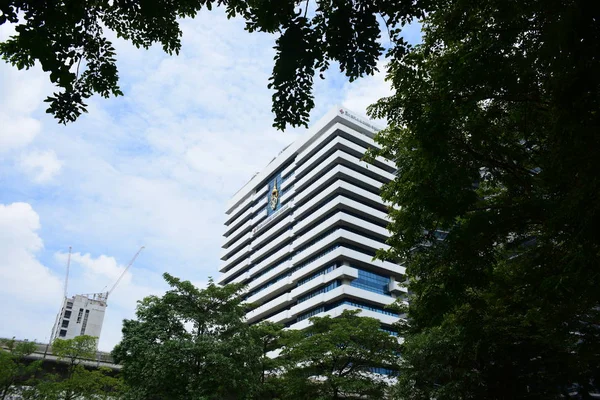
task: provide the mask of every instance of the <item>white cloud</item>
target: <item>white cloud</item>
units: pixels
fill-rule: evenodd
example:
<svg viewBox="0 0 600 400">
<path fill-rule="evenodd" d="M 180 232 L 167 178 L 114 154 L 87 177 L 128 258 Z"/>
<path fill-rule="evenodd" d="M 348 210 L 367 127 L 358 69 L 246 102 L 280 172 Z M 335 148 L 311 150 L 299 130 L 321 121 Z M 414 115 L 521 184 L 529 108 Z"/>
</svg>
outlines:
<svg viewBox="0 0 600 400">
<path fill-rule="evenodd" d="M 63 182 L 58 200 L 60 209 L 49 215 L 51 225 L 70 230 L 69 235 L 86 237 L 86 245 L 93 243 L 121 254 L 131 252 L 142 243 L 148 244 L 148 251 L 156 261 L 157 271 L 168 270 L 188 279 L 204 279 L 209 275 L 217 276 L 218 256 L 226 200 L 255 172 L 263 168 L 273 156 L 297 137 L 294 131 L 283 133 L 272 128 L 271 93 L 266 88 L 272 64 L 272 38 L 264 35 L 250 35 L 243 31 L 243 23 L 213 16 L 184 24 L 184 49 L 179 57 L 156 56 L 151 50 L 148 59 L 141 56 L 148 54 L 120 41 L 116 43 L 121 69 L 125 97 L 116 99 L 93 99 L 90 103 L 90 113 L 66 128 L 45 124 L 45 130 L 36 141 L 36 145 L 55 149 L 65 162 L 58 183 Z M 65 210 L 66 202 L 71 199 L 78 200 Z M 86 251 L 95 254 L 95 248 L 87 247 Z"/>
<path fill-rule="evenodd" d="M 0 75 L 0 86 L 2 90 L 0 97 L 0 119 L 2 123 L 0 129 L 0 154 L 24 147 L 31 143 L 41 130 L 42 126 L 39 120 L 30 114 L 43 104 L 43 100 L 50 91 L 47 75 L 38 69 L 19 71 L 15 68 L 5 64 Z"/>
<path fill-rule="evenodd" d="M 96 287 L 96 292 L 105 291 L 100 289 L 100 284 L 107 289 L 104 290 L 109 290 L 112 286 L 125 271 L 125 266 L 118 264 L 117 260 L 113 257 L 104 255 L 94 258 L 89 253 L 83 254 L 77 252 L 71 254 L 71 268 L 75 269 L 79 267 L 83 268 L 84 278 L 93 282 Z M 60 252 L 56 254 L 57 260 L 64 264 L 67 263 L 68 254 Z M 123 277 L 121 283 L 126 284 L 131 281 L 131 273 L 127 272 Z"/>
<path fill-rule="evenodd" d="M 53 150 L 47 150 L 45 151 L 32 151 L 22 155 L 19 161 L 19 164 L 22 170 L 36 183 L 46 183 L 50 181 L 60 172 L 63 163 L 58 158 Z"/>
<path fill-rule="evenodd" d="M 3 111 L 0 111 L 0 121 L 2 121 L 2 128 L 0 128 L 0 154 L 16 149 L 22 148 L 31 143 L 40 130 L 41 126 L 38 120 L 27 117 L 11 115 Z"/>
<path fill-rule="evenodd" d="M 38 257 L 45 245 L 39 235 L 41 228 L 39 214 L 27 203 L 13 203 L 8 205 L 0 204 L 0 277 L 0 321 L 0 337 L 13 337 L 44 341 L 48 340 L 63 295 L 64 269 L 67 253 L 56 253 L 56 259 L 61 269 L 53 271 L 41 262 Z M 128 272 L 113 293 L 109 301 L 109 309 L 105 318 L 106 325 L 100 343 L 100 349 L 109 350 L 120 340 L 120 325 L 123 317 L 133 318 L 136 301 L 150 294 L 159 294 L 165 289 L 158 276 L 153 276 L 151 281 L 156 285 L 140 285 L 132 282 L 133 274 Z M 95 257 L 77 252 L 72 254 L 68 296 L 84 293 L 100 292 L 104 286 L 111 287 L 126 268 L 113 257 L 102 255 Z"/>
<path fill-rule="evenodd" d="M 375 103 L 380 99 L 391 95 L 392 91 L 389 83 L 385 81 L 385 63 L 383 60 L 378 63 L 379 72 L 372 76 L 366 77 L 352 83 L 347 83 L 344 88 L 344 97 L 342 101 L 343 106 L 358 113 L 367 114 L 367 107 Z M 385 127 L 385 121 L 379 120 L 374 123 L 380 127 Z"/>
<path fill-rule="evenodd" d="M 43 243 L 38 233 L 40 226 L 39 216 L 28 203 L 13 203 L 8 205 L 0 204 L 0 271 L 0 305 L 0 318 L 3 322 L 0 326 L 0 337 L 8 337 L 15 336 L 33 339 L 43 339 L 50 332 L 61 297 L 62 283 L 50 270 L 38 260 L 37 255 L 43 247 Z"/>
</svg>

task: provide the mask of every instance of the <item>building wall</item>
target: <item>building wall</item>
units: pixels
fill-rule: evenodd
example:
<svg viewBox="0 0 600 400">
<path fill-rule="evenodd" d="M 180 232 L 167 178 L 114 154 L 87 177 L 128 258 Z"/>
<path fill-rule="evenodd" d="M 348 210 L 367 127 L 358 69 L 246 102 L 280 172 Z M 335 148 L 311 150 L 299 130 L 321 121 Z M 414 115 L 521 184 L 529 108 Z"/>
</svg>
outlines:
<svg viewBox="0 0 600 400">
<path fill-rule="evenodd" d="M 373 260 L 376 250 L 387 247 L 387 209 L 379 195 L 381 186 L 394 178 L 395 167 L 392 162 L 378 157 L 372 165 L 361 160 L 367 148 L 375 146 L 373 139 L 376 129 L 366 118 L 360 117 L 345 109 L 337 107 L 331 111 L 299 140 L 286 148 L 264 170 L 257 174 L 234 195 L 228 206 L 219 283 L 241 282 L 247 285 L 246 301 L 256 304 L 257 308 L 246 314 L 249 324 L 267 320 L 284 324 L 291 328 L 304 328 L 311 316 L 336 315 L 347 309 L 360 309 L 364 315 L 378 318 L 385 327 L 396 321 L 398 316 L 384 308 L 406 292 L 400 283 L 404 281 L 405 267 L 393 263 Z"/>
<path fill-rule="evenodd" d="M 65 298 L 54 329 L 52 339 L 60 338 L 63 339 L 71 339 L 77 336 L 86 335 L 97 337 L 99 338 L 101 333 L 106 307 L 105 301 L 95 299 L 86 295 L 76 295 L 70 298 Z"/>
</svg>

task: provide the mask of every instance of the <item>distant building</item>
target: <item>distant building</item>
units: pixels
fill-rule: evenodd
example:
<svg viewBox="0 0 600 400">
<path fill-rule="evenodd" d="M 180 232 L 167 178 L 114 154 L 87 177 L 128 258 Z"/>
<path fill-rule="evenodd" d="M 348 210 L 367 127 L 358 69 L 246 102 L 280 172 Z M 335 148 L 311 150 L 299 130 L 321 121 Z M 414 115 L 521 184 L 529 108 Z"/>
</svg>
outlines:
<svg viewBox="0 0 600 400">
<path fill-rule="evenodd" d="M 372 165 L 361 160 L 368 148 L 376 146 L 373 137 L 377 130 L 368 119 L 358 116 L 343 108 L 337 108 L 331 111 L 310 129 L 305 136 L 286 148 L 260 172 L 235 194 L 228 205 L 219 283 L 242 282 L 249 288 L 244 300 L 259 306 L 245 315 L 250 324 L 266 320 L 283 324 L 289 328 L 300 329 L 307 327 L 311 316 L 338 315 L 345 309 L 361 309 L 361 315 L 380 319 L 383 329 L 393 333 L 391 327 L 398 319 L 398 315 L 385 307 L 404 295 L 405 268 L 399 264 L 372 259 L 378 249 L 386 248 L 388 216 L 387 209 L 380 196 L 381 185 L 395 178 L 395 163 L 378 157 Z"/>
<path fill-rule="evenodd" d="M 93 336 L 99 338 L 102 330 L 102 326 L 107 305 L 106 300 L 106 292 L 86 295 L 76 295 L 70 298 L 64 298 L 62 307 L 57 317 L 52 334 L 52 341 L 57 338 L 66 339 L 71 339 L 78 336 L 85 335 Z"/>
</svg>

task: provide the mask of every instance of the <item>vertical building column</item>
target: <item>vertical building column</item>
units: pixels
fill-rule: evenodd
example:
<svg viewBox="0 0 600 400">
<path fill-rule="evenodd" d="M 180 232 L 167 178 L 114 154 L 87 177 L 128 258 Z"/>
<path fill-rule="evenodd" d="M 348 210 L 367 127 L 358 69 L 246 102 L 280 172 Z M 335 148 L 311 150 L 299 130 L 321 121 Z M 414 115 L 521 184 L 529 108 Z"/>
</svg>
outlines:
<svg viewBox="0 0 600 400">
<path fill-rule="evenodd" d="M 353 280 L 347 277 L 344 277 L 342 280 L 342 284 L 345 285 L 350 285 L 352 281 Z M 351 267 L 351 266 L 348 260 L 343 260 L 340 267 Z"/>
<path fill-rule="evenodd" d="M 397 283 L 394 276 L 390 276 L 390 281 L 388 289 L 389 293 L 390 291 L 390 296 L 395 299 L 398 298 L 397 292 L 394 290 L 392 289 L 394 288 L 396 283 Z"/>
</svg>

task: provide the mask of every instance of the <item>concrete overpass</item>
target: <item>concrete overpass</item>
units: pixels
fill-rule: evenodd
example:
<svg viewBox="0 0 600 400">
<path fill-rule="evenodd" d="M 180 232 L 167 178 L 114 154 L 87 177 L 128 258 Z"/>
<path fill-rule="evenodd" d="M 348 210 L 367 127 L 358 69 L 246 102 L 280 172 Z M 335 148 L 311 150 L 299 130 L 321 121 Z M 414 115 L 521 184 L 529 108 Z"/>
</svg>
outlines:
<svg viewBox="0 0 600 400">
<path fill-rule="evenodd" d="M 69 364 L 69 360 L 59 360 L 57 356 L 52 353 L 52 347 L 51 345 L 34 342 L 36 346 L 34 352 L 24 358 L 32 361 L 43 360 L 58 367 Z M 93 359 L 83 359 L 79 360 L 79 363 L 87 368 L 96 368 L 105 367 L 117 372 L 123 367 L 115 363 L 110 353 L 97 351 Z M 2 343 L 1 348 L 6 351 L 9 349 Z M 20 341 L 16 340 L 16 342 L 24 342 Z"/>
</svg>

